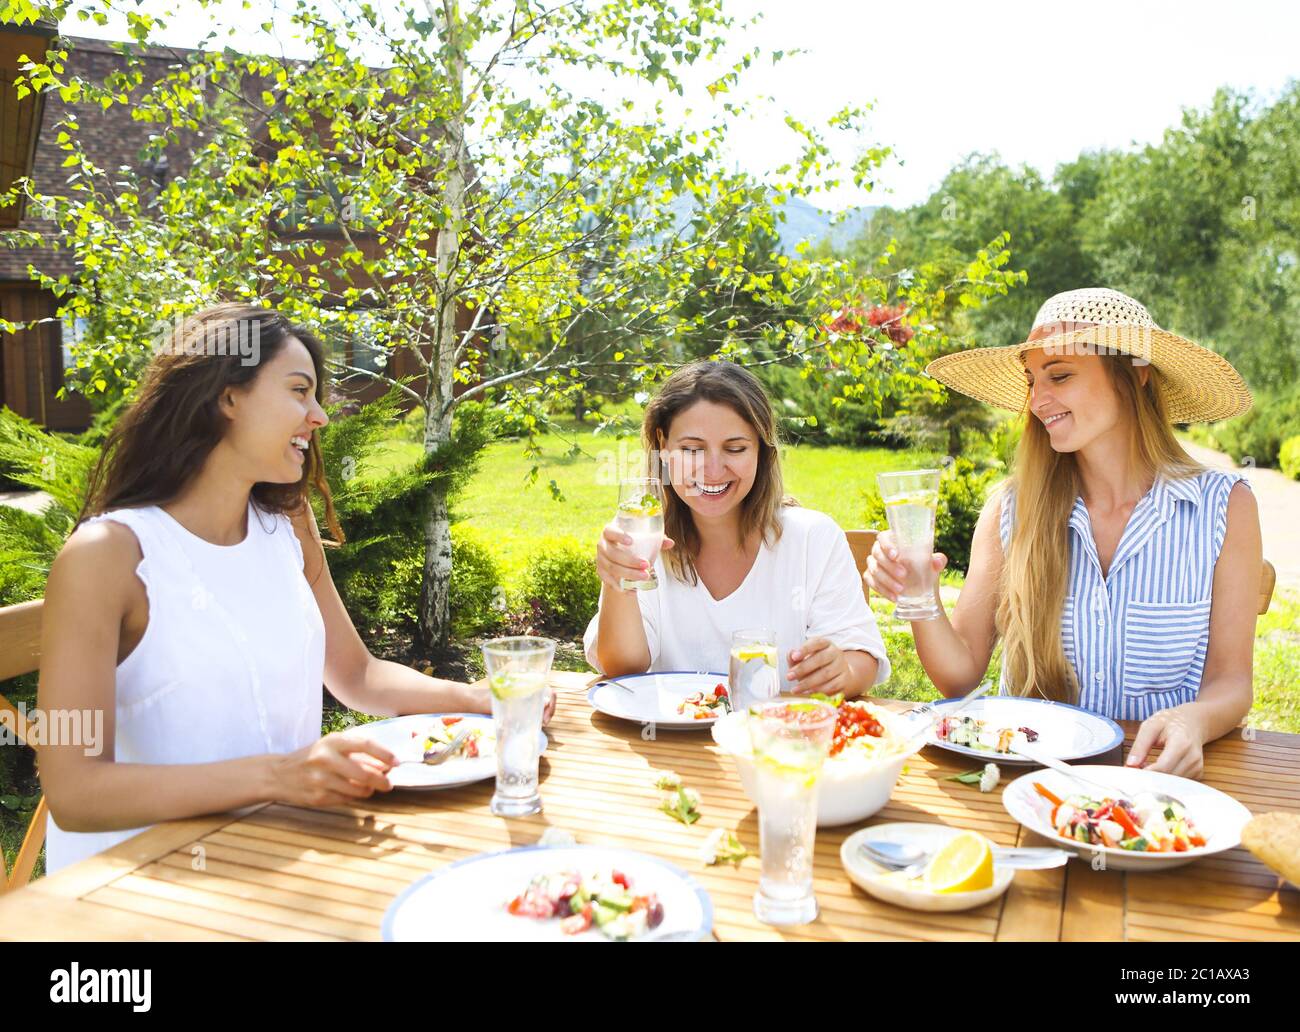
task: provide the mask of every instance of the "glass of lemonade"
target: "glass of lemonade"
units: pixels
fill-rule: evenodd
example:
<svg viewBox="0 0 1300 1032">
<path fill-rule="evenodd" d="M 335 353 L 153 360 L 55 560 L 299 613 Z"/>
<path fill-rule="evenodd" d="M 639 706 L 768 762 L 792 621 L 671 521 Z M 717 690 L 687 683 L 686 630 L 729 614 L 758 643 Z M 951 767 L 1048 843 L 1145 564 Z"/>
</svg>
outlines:
<svg viewBox="0 0 1300 1032">
<path fill-rule="evenodd" d="M 818 907 L 813 890 L 813 860 L 815 844 L 818 786 L 822 765 L 831 745 L 837 710 L 828 703 L 811 700 L 775 700 L 751 706 L 747 720 L 755 764 L 757 804 L 759 811 L 761 866 L 759 886 L 753 900 L 754 913 L 761 921 L 773 925 L 806 924 L 817 917 Z"/>
<path fill-rule="evenodd" d="M 735 631 L 732 636 L 729 666 L 728 691 L 733 711 L 744 712 L 752 705 L 770 700 L 780 694 L 780 680 L 775 632 L 764 629 Z"/>
<path fill-rule="evenodd" d="M 661 481 L 657 478 L 635 478 L 621 480 L 619 502 L 615 522 L 616 527 L 633 538 L 629 549 L 638 557 L 650 565 L 649 580 L 619 580 L 623 590 L 648 590 L 657 588 L 658 584 L 653 568 L 662 546 L 664 527 L 663 515 L 664 499 Z"/>
<path fill-rule="evenodd" d="M 540 812 L 542 808 L 538 775 L 542 719 L 548 681 L 556 644 L 552 639 L 522 636 L 493 639 L 482 646 L 490 691 L 496 738 L 497 766 L 496 787 L 490 805 L 491 812 L 496 816 L 518 817 Z"/>
<path fill-rule="evenodd" d="M 935 522 L 941 470 L 918 470 L 914 471 L 878 474 L 878 481 L 889 524 L 898 552 L 898 560 L 908 570 L 895 609 L 895 617 L 908 620 L 923 620 L 937 618 L 942 612 L 935 593 L 937 578 L 931 560 L 934 548 Z"/>
</svg>

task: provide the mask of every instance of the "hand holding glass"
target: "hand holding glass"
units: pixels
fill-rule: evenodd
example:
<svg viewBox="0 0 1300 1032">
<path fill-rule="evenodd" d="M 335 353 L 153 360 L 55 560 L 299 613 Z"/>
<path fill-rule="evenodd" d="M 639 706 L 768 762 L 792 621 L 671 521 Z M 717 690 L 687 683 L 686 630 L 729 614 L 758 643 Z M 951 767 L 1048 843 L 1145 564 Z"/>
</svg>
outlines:
<svg viewBox="0 0 1300 1032">
<path fill-rule="evenodd" d="M 647 590 L 657 588 L 658 584 L 653 568 L 662 546 L 664 526 L 663 516 L 664 500 L 661 482 L 658 478 L 624 479 L 620 485 L 620 496 L 615 526 L 633 539 L 628 547 L 631 552 L 649 565 L 649 578 L 645 580 L 620 579 L 620 586 L 625 590 Z"/>
<path fill-rule="evenodd" d="M 878 481 L 893 541 L 898 552 L 897 561 L 906 569 L 903 585 L 896 602 L 895 614 L 899 619 L 922 620 L 937 618 L 942 611 L 936 598 L 937 573 L 932 562 L 940 470 L 919 470 L 915 471 L 878 474 Z"/>
</svg>

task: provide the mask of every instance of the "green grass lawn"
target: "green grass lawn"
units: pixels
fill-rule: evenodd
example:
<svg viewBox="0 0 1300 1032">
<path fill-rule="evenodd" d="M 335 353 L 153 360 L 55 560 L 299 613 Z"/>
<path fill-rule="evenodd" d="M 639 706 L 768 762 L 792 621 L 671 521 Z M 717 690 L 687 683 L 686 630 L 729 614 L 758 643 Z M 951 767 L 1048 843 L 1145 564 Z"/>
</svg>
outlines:
<svg viewBox="0 0 1300 1032">
<path fill-rule="evenodd" d="M 550 435 L 541 438 L 542 454 L 536 461 L 525 456 L 522 441 L 497 442 L 486 449 L 478 473 L 452 504 L 457 523 L 473 527 L 479 538 L 490 542 L 509 579 L 519 574 L 529 555 L 547 538 L 571 538 L 594 549 L 599 530 L 614 516 L 620 471 L 639 461 L 640 447 L 636 437 L 615 438 L 582 430 L 565 439 Z M 782 453 L 787 492 L 805 506 L 828 513 L 846 528 L 862 526 L 863 491 L 874 486 L 877 472 L 936 465 L 938 457 L 934 453 L 836 447 L 787 446 Z M 372 474 L 408 465 L 419 457 L 420 445 L 394 439 L 372 463 Z M 563 500 L 554 498 L 548 484 L 557 484 Z M 537 483 L 529 483 L 533 464 L 538 465 Z M 583 451 L 572 455 L 574 443 Z"/>
</svg>

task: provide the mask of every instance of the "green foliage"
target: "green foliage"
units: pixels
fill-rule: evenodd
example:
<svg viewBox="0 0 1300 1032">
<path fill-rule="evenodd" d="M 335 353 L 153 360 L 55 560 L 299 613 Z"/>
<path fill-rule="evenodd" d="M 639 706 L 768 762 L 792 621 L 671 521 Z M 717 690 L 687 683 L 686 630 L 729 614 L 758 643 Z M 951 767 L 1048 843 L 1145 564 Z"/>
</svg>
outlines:
<svg viewBox="0 0 1300 1032">
<path fill-rule="evenodd" d="M 1239 417 L 1208 426 L 1200 436 L 1215 447 L 1227 453 L 1238 463 L 1272 467 L 1278 464 L 1283 443 L 1300 429 L 1300 385 L 1295 385 L 1289 391 L 1258 394 L 1251 410 Z"/>
<path fill-rule="evenodd" d="M 1279 454 L 1279 462 L 1281 470 L 1286 476 L 1296 480 L 1300 480 L 1300 434 L 1289 438 L 1282 444 Z"/>
<path fill-rule="evenodd" d="M 41 597 L 51 564 L 72 529 L 84 502 L 90 472 L 98 456 L 98 449 L 76 444 L 41 428 L 6 409 L 0 410 L 0 468 L 7 469 L 10 479 L 25 486 L 47 492 L 52 500 L 39 515 L 8 506 L 0 506 L 0 605 L 8 605 Z"/>
<path fill-rule="evenodd" d="M 452 570 L 449 603 L 452 621 L 452 634 L 458 638 L 469 638 L 493 632 L 502 627 L 507 617 L 506 595 L 502 583 L 502 573 L 487 540 L 462 523 L 452 529 Z M 414 581 L 415 595 L 418 599 L 419 578 Z"/>
<path fill-rule="evenodd" d="M 948 568 L 965 573 L 969 565 L 971 544 L 975 527 L 990 489 L 1001 477 L 1000 471 L 993 468 L 981 469 L 965 458 L 957 458 L 945 469 L 941 477 L 936 519 L 935 550 L 948 556 Z M 878 491 L 873 490 L 866 493 L 865 526 L 886 529 L 888 524 L 884 503 Z"/>
<path fill-rule="evenodd" d="M 600 582 L 591 548 L 573 539 L 551 538 L 543 541 L 528 562 L 522 590 L 524 600 L 540 623 L 557 633 L 573 636 L 582 634 L 598 607 Z"/>
</svg>

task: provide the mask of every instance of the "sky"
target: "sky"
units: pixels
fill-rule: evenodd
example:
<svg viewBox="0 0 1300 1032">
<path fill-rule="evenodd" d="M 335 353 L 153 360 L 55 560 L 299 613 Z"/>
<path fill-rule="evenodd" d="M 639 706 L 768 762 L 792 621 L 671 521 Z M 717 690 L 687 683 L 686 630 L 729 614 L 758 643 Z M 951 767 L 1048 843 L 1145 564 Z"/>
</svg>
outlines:
<svg viewBox="0 0 1300 1032">
<path fill-rule="evenodd" d="M 732 100 L 750 100 L 751 117 L 731 125 L 732 162 L 759 174 L 796 154 L 794 139 L 782 122 L 781 111 L 807 122 L 823 122 L 846 104 L 873 105 L 865 138 L 840 140 L 835 156 L 847 162 L 866 144 L 890 146 L 896 156 L 879 172 L 877 188 L 869 194 L 850 185 L 813 199 L 831 211 L 870 203 L 901 207 L 924 200 L 940 183 L 947 170 L 971 152 L 998 152 L 1009 164 L 1027 164 L 1050 176 L 1056 165 L 1088 149 L 1129 147 L 1158 141 L 1165 130 L 1177 124 L 1185 107 L 1204 107 L 1221 85 L 1252 92 L 1266 103 L 1300 73 L 1300 4 L 1241 0 L 1230 4 L 1200 0 L 1094 0 L 1088 3 L 1005 0 L 990 5 L 944 0 L 881 3 L 873 0 L 726 0 L 726 9 L 743 23 L 761 11 L 760 23 L 735 34 L 735 45 L 806 52 L 773 65 L 761 61 Z M 183 0 L 147 1 L 143 10 L 167 10 L 170 23 L 162 38 L 173 45 L 196 46 L 202 32 Z M 118 22 L 103 28 L 71 20 L 62 27 L 69 34 L 126 38 Z M 254 12 L 239 13 L 244 26 L 260 23 L 271 0 L 256 0 Z M 773 96 L 775 105 L 756 102 L 760 95 Z"/>
</svg>

